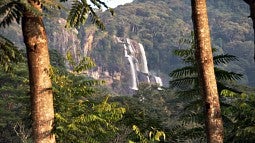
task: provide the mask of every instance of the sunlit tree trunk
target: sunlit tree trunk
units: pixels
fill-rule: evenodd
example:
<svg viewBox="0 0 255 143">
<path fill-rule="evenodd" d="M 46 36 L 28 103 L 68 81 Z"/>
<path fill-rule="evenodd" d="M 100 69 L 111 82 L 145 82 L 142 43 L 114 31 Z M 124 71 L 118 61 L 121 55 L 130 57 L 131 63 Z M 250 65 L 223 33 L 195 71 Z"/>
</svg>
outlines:
<svg viewBox="0 0 255 143">
<path fill-rule="evenodd" d="M 22 20 L 22 29 L 27 52 L 27 55 L 29 71 L 30 88 L 32 113 L 33 125 L 32 123 L 34 143 L 55 143 L 55 138 L 52 132 L 54 116 L 53 101 L 52 89 L 52 85 L 49 73 L 50 73 L 50 65 L 47 41 L 47 37 L 45 32 L 45 28 L 43 24 L 42 17 L 38 15 L 35 15 L 31 12 L 27 10 L 24 13 Z M 42 12 L 40 1 L 32 0 L 28 0 L 32 7 Z"/>
<path fill-rule="evenodd" d="M 249 5 L 250 9 L 250 16 L 249 16 L 252 20 L 253 24 L 254 36 L 254 61 L 255 59 L 255 0 L 244 0 L 244 2 L 245 2 Z"/>
<path fill-rule="evenodd" d="M 191 0 L 192 10 L 192 16 L 195 35 L 196 51 L 196 59 L 198 64 L 199 72 L 198 71 L 200 81 L 200 85 L 204 102 L 205 110 L 205 115 L 206 119 L 205 123 L 206 127 L 207 141 L 209 143 L 223 143 L 223 124 L 221 115 L 219 99 L 217 89 L 216 81 L 214 72 L 214 68 L 212 52 L 210 37 L 210 31 L 208 21 L 207 11 L 206 4 L 206 0 Z"/>
</svg>

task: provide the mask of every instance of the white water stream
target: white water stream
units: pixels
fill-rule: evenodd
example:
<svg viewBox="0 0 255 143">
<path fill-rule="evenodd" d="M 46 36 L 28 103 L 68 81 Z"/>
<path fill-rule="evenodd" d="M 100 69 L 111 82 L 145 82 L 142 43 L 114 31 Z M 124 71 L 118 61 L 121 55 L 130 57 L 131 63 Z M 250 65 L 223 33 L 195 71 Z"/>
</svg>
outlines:
<svg viewBox="0 0 255 143">
<path fill-rule="evenodd" d="M 124 55 L 127 59 L 130 65 L 131 82 L 130 89 L 134 90 L 138 90 L 138 83 L 140 82 L 138 76 L 139 74 L 143 77 L 141 82 L 145 82 L 151 84 L 157 84 L 158 86 L 157 90 L 162 90 L 162 88 L 161 88 L 163 85 L 162 80 L 159 76 L 151 75 L 148 69 L 148 65 L 146 56 L 144 48 L 142 44 L 140 43 L 136 43 L 127 38 L 122 40 L 119 39 L 121 38 L 117 38 L 117 40 L 118 42 L 123 44 L 124 48 Z M 151 77 L 152 79 L 149 78 Z M 153 83 L 150 82 L 152 81 Z"/>
</svg>

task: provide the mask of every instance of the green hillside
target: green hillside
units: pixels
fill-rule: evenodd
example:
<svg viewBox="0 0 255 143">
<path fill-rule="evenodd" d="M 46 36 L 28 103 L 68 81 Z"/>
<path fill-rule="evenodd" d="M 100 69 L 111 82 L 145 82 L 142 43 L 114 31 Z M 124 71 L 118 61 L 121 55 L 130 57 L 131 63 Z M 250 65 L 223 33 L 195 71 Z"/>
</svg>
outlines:
<svg viewBox="0 0 255 143">
<path fill-rule="evenodd" d="M 134 2 L 120 6 L 114 9 L 115 13 L 113 17 L 108 11 L 99 14 L 106 26 L 106 31 L 97 30 L 95 33 L 95 28 L 91 29 L 88 24 L 84 27 L 78 28 L 78 35 L 75 29 L 65 29 L 64 27 L 66 14 L 64 12 L 53 15 L 45 19 L 45 23 L 49 40 L 49 44 L 50 48 L 57 49 L 63 54 L 70 50 L 75 54 L 82 55 L 83 47 L 90 32 L 94 34 L 93 48 L 90 54 L 96 62 L 98 66 L 101 66 L 111 72 L 118 71 L 126 72 L 124 57 L 124 50 L 122 46 L 114 41 L 114 36 L 129 38 L 137 41 L 143 44 L 146 52 L 148 62 L 149 70 L 159 74 L 165 78 L 165 83 L 169 80 L 167 75 L 173 70 L 182 64 L 177 57 L 173 56 L 172 51 L 179 48 L 185 48 L 178 42 L 184 38 L 189 37 L 192 28 L 190 0 L 161 0 L 157 1 L 153 0 L 135 0 Z M 217 48 L 220 53 L 226 53 L 234 55 L 238 57 L 239 61 L 225 67 L 227 69 L 242 73 L 245 75 L 241 83 L 255 85 L 254 75 L 255 69 L 253 59 L 253 36 L 251 19 L 248 18 L 249 14 L 249 7 L 243 1 L 225 0 L 218 1 L 214 0 L 208 0 L 208 8 L 213 47 Z M 7 29 L 1 28 L 0 33 L 13 41 L 18 46 L 24 48 L 20 26 L 14 25 Z"/>
<path fill-rule="evenodd" d="M 111 44 L 110 45 L 113 34 L 120 37 L 127 37 L 136 40 L 144 45 L 148 60 L 149 69 L 167 74 L 181 64 L 177 58 L 173 56 L 172 51 L 178 48 L 184 48 L 179 44 L 179 40 L 190 35 L 192 28 L 190 1 L 186 0 L 181 1 L 177 0 L 164 1 L 164 0 L 157 1 L 149 0 L 137 0 L 132 3 L 117 7 L 115 10 L 115 16 L 111 16 L 108 11 L 102 14 L 102 18 L 105 23 L 107 35 L 102 36 L 101 31 L 96 34 L 97 39 L 93 51 L 95 56 L 105 57 L 105 59 L 109 59 L 116 54 L 113 49 L 117 47 Z M 223 1 L 208 0 L 208 8 L 212 39 L 213 47 L 217 48 L 220 53 L 225 53 L 232 54 L 238 57 L 239 61 L 224 68 L 245 74 L 242 83 L 248 83 L 254 86 L 255 82 L 253 76 L 254 69 L 253 54 L 253 36 L 251 19 L 248 18 L 249 12 L 248 6 L 242 1 L 237 1 L 221 0 Z M 113 68 L 110 63 L 105 66 L 111 69 Z M 100 59 L 94 58 L 98 60 L 97 63 L 100 63 Z M 121 67 L 122 67 L 121 63 L 117 63 Z M 117 64 L 111 64 L 115 66 Z"/>
</svg>

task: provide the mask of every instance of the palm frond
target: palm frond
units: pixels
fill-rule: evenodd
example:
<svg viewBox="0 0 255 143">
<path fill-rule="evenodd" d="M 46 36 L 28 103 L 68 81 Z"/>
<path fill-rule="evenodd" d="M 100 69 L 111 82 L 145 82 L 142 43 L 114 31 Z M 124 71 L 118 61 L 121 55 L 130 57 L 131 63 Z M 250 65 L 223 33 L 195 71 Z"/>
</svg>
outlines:
<svg viewBox="0 0 255 143">
<path fill-rule="evenodd" d="M 217 55 L 213 57 L 214 63 L 216 65 L 222 64 L 226 64 L 233 61 L 238 61 L 238 58 L 236 56 L 227 54 L 220 54 L 222 55 Z"/>
</svg>

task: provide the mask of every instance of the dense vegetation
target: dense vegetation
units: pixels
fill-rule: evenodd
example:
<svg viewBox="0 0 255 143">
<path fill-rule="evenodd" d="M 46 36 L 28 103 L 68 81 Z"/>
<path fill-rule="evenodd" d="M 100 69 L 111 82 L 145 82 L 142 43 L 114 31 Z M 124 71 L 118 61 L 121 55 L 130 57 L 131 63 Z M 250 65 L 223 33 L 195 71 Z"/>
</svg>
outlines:
<svg viewBox="0 0 255 143">
<path fill-rule="evenodd" d="M 138 1 L 124 6 L 120 6 L 115 9 L 115 16 L 113 17 L 107 13 L 103 14 L 103 19 L 106 24 L 106 31 L 110 36 L 105 36 L 99 33 L 94 44 L 94 48 L 93 52 L 98 53 L 94 55 L 97 63 L 101 63 L 101 60 L 97 57 L 104 57 L 109 60 L 114 54 L 109 52 L 111 48 L 115 48 L 110 37 L 114 35 L 134 39 L 143 44 L 148 58 L 148 65 L 150 70 L 161 73 L 167 74 L 175 68 L 180 67 L 181 63 L 172 53 L 172 51 L 179 48 L 179 40 L 185 36 L 189 35 L 192 30 L 190 1 L 186 0 L 180 1 L 176 0 L 164 1 L 149 1 L 151 0 L 142 1 Z M 221 54 L 230 54 L 236 56 L 241 60 L 235 62 L 228 67 L 229 70 L 238 71 L 244 74 L 244 78 L 242 79 L 242 83 L 252 85 L 254 84 L 252 71 L 254 71 L 252 55 L 253 53 L 253 43 L 252 24 L 250 19 L 248 18 L 249 14 L 249 7 L 242 1 L 231 1 L 226 0 L 220 1 L 208 0 L 208 4 L 209 20 L 211 29 L 212 41 L 213 47 L 217 48 Z M 107 64 L 107 67 L 115 68 L 111 64 Z M 118 63 L 118 67 L 123 67 L 122 63 Z M 104 43 L 110 43 L 108 44 L 102 44 Z M 108 50 L 102 50 L 104 49 L 110 49 Z"/>
<path fill-rule="evenodd" d="M 50 73 L 53 84 L 55 119 L 54 132 L 57 141 L 65 143 L 74 142 L 107 142 L 111 143 L 130 142 L 140 142 L 144 143 L 153 142 L 205 142 L 203 109 L 198 82 L 196 63 L 194 56 L 194 41 L 190 34 L 192 28 L 190 15 L 191 11 L 189 0 L 163 0 L 159 1 L 147 0 L 136 0 L 132 3 L 115 8 L 115 16 L 110 16 L 110 13 L 100 13 L 106 29 L 103 33 L 92 26 L 78 27 L 64 32 L 63 18 L 67 15 L 63 13 L 58 13 L 53 17 L 45 19 L 51 49 L 58 49 L 50 51 L 52 67 Z M 255 137 L 254 122 L 255 102 L 254 93 L 255 89 L 247 86 L 255 84 L 252 49 L 253 43 L 252 27 L 248 17 L 248 6 L 242 1 L 221 0 L 223 1 L 208 0 L 208 6 L 214 52 L 214 61 L 219 94 L 221 102 L 225 133 L 224 142 L 253 142 Z M 29 99 L 29 86 L 27 65 L 25 64 L 23 51 L 18 52 L 17 48 L 24 49 L 20 32 L 15 24 L 8 29 L 1 29 L 0 33 L 10 40 L 1 36 L 0 63 L 0 142 L 32 142 L 31 131 L 31 117 Z M 144 45 L 148 60 L 149 69 L 159 73 L 164 77 L 164 82 L 169 82 L 169 86 L 160 91 L 155 86 L 147 84 L 140 84 L 139 90 L 128 96 L 114 93 L 111 88 L 105 86 L 103 81 L 91 79 L 85 72 L 92 68 L 95 64 L 109 70 L 110 74 L 119 71 L 126 73 L 123 50 L 122 45 L 116 43 L 114 36 L 131 38 L 140 42 Z M 93 49 L 89 53 L 95 63 L 88 57 L 82 58 L 82 47 L 89 32 L 94 33 Z M 74 38 L 74 42 L 54 40 L 54 32 L 65 33 L 67 38 Z M 122 90 L 124 83 L 115 83 L 115 90 Z M 72 57 L 75 51 L 74 48 L 80 57 Z"/>
</svg>

